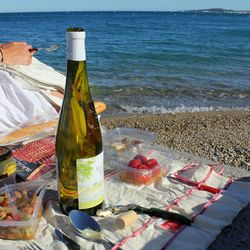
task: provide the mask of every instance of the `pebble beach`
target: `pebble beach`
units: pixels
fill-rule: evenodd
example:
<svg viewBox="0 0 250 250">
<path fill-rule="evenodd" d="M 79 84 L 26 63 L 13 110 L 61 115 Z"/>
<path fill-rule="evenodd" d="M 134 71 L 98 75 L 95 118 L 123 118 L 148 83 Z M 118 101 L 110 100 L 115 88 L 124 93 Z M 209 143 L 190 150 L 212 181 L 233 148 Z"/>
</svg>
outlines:
<svg viewBox="0 0 250 250">
<path fill-rule="evenodd" d="M 159 136 L 156 143 L 176 150 L 182 151 L 211 160 L 215 162 L 219 162 L 225 165 L 225 173 L 233 178 L 250 182 L 250 111 L 239 110 L 241 111 L 223 111 L 199 112 L 164 114 L 127 115 L 111 117 L 103 115 L 101 119 L 101 124 L 108 129 L 119 127 L 124 127 L 137 128 L 154 132 Z M 250 203 L 246 208 L 242 210 L 234 220 L 231 225 L 225 227 L 208 249 L 213 250 L 223 249 L 230 250 L 245 250 L 250 249 Z"/>
</svg>

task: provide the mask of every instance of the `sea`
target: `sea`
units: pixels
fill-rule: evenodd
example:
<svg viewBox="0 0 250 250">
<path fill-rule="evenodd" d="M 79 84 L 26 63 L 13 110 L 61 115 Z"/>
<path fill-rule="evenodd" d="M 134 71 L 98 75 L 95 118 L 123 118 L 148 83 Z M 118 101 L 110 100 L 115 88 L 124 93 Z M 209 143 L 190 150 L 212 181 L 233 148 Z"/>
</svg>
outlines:
<svg viewBox="0 0 250 250">
<path fill-rule="evenodd" d="M 83 27 L 86 31 L 86 47 L 88 76 L 93 98 L 107 103 L 106 113 L 111 115 L 126 114 L 190 112 L 235 109 L 246 110 L 250 109 L 250 14 L 181 12 L 50 12 L 28 13 L 0 13 L 0 43 L 12 41 L 25 41 L 36 47 L 44 47 L 57 43 L 61 47 L 56 51 L 51 53 L 44 51 L 36 53 L 36 58 L 66 75 L 66 56 L 65 35 L 67 27 Z"/>
</svg>

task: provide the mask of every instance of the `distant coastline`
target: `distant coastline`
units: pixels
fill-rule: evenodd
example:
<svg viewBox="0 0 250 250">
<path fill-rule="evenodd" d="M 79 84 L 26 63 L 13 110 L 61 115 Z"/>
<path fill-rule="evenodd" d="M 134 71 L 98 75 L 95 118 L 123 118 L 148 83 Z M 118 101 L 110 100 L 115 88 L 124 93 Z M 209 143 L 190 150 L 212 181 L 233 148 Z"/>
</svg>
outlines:
<svg viewBox="0 0 250 250">
<path fill-rule="evenodd" d="M 249 14 L 250 12 L 250 10 L 234 10 L 219 8 L 211 8 L 209 9 L 190 10 L 186 10 L 183 12 L 188 12 L 205 13 L 228 13 L 245 14 Z"/>
<path fill-rule="evenodd" d="M 161 10 L 157 11 L 153 10 L 152 11 L 144 10 L 116 10 L 104 10 L 106 11 L 100 10 L 93 10 L 95 11 L 87 10 L 76 10 L 78 11 L 72 10 L 68 11 L 64 10 L 56 11 L 44 11 L 24 12 L 1 12 L 0 10 L 0 14 L 5 14 L 24 13 L 66 13 L 88 12 L 92 13 L 97 12 L 142 12 L 158 12 L 177 13 L 179 12 L 184 13 L 201 13 L 228 14 L 250 14 L 250 10 L 235 10 L 219 8 L 211 8 L 207 9 L 203 9 L 183 10 L 167 10 L 163 11 Z"/>
</svg>

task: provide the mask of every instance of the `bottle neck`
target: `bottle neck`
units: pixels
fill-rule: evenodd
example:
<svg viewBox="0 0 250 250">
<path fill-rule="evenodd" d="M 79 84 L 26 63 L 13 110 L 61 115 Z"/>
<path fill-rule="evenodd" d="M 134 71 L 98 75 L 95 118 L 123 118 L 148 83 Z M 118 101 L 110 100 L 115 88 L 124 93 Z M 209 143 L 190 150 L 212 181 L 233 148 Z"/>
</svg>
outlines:
<svg viewBox="0 0 250 250">
<path fill-rule="evenodd" d="M 67 72 L 65 92 L 68 98 L 73 95 L 78 99 L 84 100 L 87 103 L 92 102 L 89 88 L 88 81 L 86 66 L 85 40 L 85 31 L 81 30 L 74 29 L 74 30 L 67 31 L 66 36 L 67 52 Z"/>
<path fill-rule="evenodd" d="M 66 56 L 67 60 L 76 61 L 86 61 L 85 41 L 85 32 L 83 31 L 75 31 L 71 32 L 67 32 L 66 37 Z"/>
</svg>

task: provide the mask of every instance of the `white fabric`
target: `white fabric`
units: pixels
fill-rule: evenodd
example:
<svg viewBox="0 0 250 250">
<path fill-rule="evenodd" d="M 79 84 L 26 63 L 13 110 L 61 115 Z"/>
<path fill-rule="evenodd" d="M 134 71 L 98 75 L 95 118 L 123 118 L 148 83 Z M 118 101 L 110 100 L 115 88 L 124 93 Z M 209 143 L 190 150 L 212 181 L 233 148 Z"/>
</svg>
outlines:
<svg viewBox="0 0 250 250">
<path fill-rule="evenodd" d="M 53 68 L 41 62 L 33 56 L 32 64 L 28 66 L 18 65 L 13 66 L 9 65 L 0 65 L 1 70 L 9 72 L 14 79 L 16 79 L 23 89 L 35 90 L 37 91 L 53 104 L 61 106 L 63 100 L 57 97 L 56 97 L 49 92 L 52 91 L 58 91 L 63 92 L 65 87 L 66 78 L 65 75 L 57 71 Z"/>
<path fill-rule="evenodd" d="M 33 56 L 32 63 L 32 64 L 28 66 L 19 65 L 11 66 L 7 66 L 7 68 L 20 73 L 21 74 L 22 74 L 28 78 L 36 80 L 38 82 L 39 86 L 46 88 L 63 90 L 65 85 L 65 76 L 61 73 L 58 72 L 53 68 L 43 63 L 34 57 Z"/>
<path fill-rule="evenodd" d="M 43 122 L 56 118 L 58 114 L 50 103 L 40 94 L 37 91 L 24 89 L 19 83 L 17 79 L 13 79 L 8 73 L 0 70 L 0 133 L 2 133 L 10 131 L 26 124 L 30 124 L 34 123 Z"/>
</svg>

